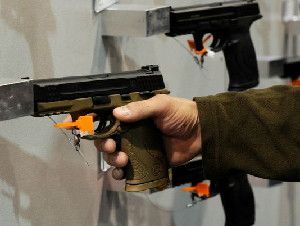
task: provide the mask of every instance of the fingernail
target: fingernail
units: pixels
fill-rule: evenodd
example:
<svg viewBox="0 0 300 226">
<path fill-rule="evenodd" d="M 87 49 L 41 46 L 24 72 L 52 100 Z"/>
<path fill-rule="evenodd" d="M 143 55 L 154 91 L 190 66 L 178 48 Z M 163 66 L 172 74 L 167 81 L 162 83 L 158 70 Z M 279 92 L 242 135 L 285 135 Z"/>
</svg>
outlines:
<svg viewBox="0 0 300 226">
<path fill-rule="evenodd" d="M 132 113 L 131 112 L 126 106 L 121 106 L 123 107 L 119 107 L 115 109 L 116 112 L 124 116 L 128 116 Z"/>
</svg>

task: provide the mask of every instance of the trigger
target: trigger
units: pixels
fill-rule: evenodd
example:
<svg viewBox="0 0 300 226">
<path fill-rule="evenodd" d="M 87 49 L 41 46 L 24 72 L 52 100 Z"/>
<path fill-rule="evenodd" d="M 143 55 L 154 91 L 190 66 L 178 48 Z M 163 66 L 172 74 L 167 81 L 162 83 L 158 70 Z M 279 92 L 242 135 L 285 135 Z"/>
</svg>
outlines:
<svg viewBox="0 0 300 226">
<path fill-rule="evenodd" d="M 107 118 L 101 117 L 100 118 L 96 118 L 96 121 L 99 121 L 99 123 L 95 131 L 98 132 L 100 132 L 106 128 L 107 124 Z"/>
<path fill-rule="evenodd" d="M 228 46 L 228 42 L 224 39 L 216 37 L 217 38 L 214 38 L 212 43 L 210 47 L 211 47 L 211 48 L 214 52 L 218 52 L 222 50 L 227 44 Z"/>
<path fill-rule="evenodd" d="M 106 115 L 102 116 L 98 116 L 96 119 L 96 121 L 99 121 L 99 123 L 95 131 L 97 133 L 102 133 L 109 130 L 114 125 L 116 121 L 114 117 L 110 115 Z"/>
</svg>

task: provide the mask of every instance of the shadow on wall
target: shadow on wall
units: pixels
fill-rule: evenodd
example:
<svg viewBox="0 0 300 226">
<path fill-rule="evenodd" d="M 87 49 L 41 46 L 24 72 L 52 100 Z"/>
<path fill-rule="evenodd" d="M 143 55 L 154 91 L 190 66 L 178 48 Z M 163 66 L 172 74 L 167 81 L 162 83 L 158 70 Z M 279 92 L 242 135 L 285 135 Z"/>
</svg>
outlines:
<svg viewBox="0 0 300 226">
<path fill-rule="evenodd" d="M 173 212 L 162 208 L 151 200 L 148 194 L 140 193 L 124 192 L 125 182 L 124 180 L 120 181 L 117 181 L 112 178 L 112 167 L 106 172 L 101 174 L 99 179 L 103 180 L 102 187 L 102 192 L 100 200 L 99 207 L 98 226 L 149 226 L 156 225 L 175 226 L 172 216 Z"/>
<path fill-rule="evenodd" d="M 187 204 L 191 202 L 182 192 L 179 188 L 165 191 L 153 194 L 124 192 L 123 190 L 125 185 L 123 181 L 115 181 L 112 177 L 112 168 L 108 172 L 102 173 L 100 178 L 103 182 L 101 199 L 99 206 L 98 226 L 150 226 L 154 225 L 175 226 L 180 226 L 188 224 L 190 226 L 199 226 L 206 225 L 203 220 L 205 217 L 207 207 L 204 203 L 198 204 L 192 208 L 187 208 Z"/>
<path fill-rule="evenodd" d="M 262 18 L 262 19 L 256 22 L 254 22 L 258 24 L 257 26 L 258 34 L 260 34 L 260 36 L 259 36 L 261 40 L 260 42 L 265 44 L 261 47 L 263 48 L 259 54 L 263 55 L 267 55 L 271 54 L 271 50 L 272 46 L 271 47 L 271 42 L 265 42 L 264 39 L 270 35 L 270 28 L 273 22 L 267 19 Z M 267 11 L 270 6 L 262 1 L 259 2 L 259 3 L 261 11 L 263 12 Z M 262 15 L 265 16 L 267 15 Z"/>
<path fill-rule="evenodd" d="M 51 10 L 50 0 L 45 0 L 41 1 L 37 0 L 28 0 L 24 1 L 20 0 L 0 0 L 1 10 L 1 16 L 7 23 L 10 27 L 23 35 L 29 46 L 33 68 L 34 78 L 46 78 L 53 77 L 54 71 L 53 66 L 53 62 L 52 58 L 51 49 L 49 45 L 48 37 L 49 33 L 54 32 L 56 28 L 54 16 Z"/>
<path fill-rule="evenodd" d="M 105 70 L 106 58 L 108 49 L 106 48 L 105 48 L 103 39 L 102 34 L 101 18 L 99 14 L 95 14 L 95 15 L 97 19 L 96 21 L 97 25 L 96 39 L 95 40 L 93 57 L 92 61 L 91 72 L 93 74 L 105 73 L 106 72 Z"/>
<path fill-rule="evenodd" d="M 91 172 L 87 172 L 84 167 L 80 168 L 59 159 L 64 159 L 57 153 L 58 159 L 54 159 L 47 163 L 38 158 L 27 154 L 18 147 L 0 137 L 0 179 L 1 183 L 6 183 L 10 189 L 7 192 L 3 186 L 0 190 L 0 196 L 10 199 L 13 206 L 14 213 L 8 214 L 9 219 L 15 215 L 16 221 L 20 222 L 22 218 L 32 226 L 54 226 L 63 226 L 70 225 L 74 226 L 89 225 L 94 225 L 95 216 L 93 208 L 98 205 L 94 197 L 98 195 L 99 190 L 95 189 L 96 185 L 91 183 L 87 178 L 87 173 L 91 174 Z M 61 152 L 61 148 L 58 144 L 56 152 Z"/>
<path fill-rule="evenodd" d="M 204 220 L 207 208 L 205 204 L 198 204 L 192 208 L 187 208 L 186 205 L 186 199 L 182 197 L 181 191 L 179 189 L 174 193 L 170 193 L 173 195 L 166 195 L 175 202 L 167 203 L 171 201 L 166 198 L 164 192 L 158 194 L 155 199 L 147 194 L 124 192 L 111 191 L 110 183 L 112 183 L 110 179 L 111 175 L 107 174 L 103 178 L 103 190 L 100 204 L 99 213 L 98 226 L 152 226 L 156 225 L 171 226 L 180 226 L 184 225 L 195 226 L 200 226 L 205 225 Z M 171 191 L 164 191 L 169 192 Z"/>
<path fill-rule="evenodd" d="M 150 203 L 150 201 L 143 196 L 139 196 L 132 193 L 110 191 L 104 188 L 103 189 L 99 215 L 98 226 L 141 226 L 164 225 L 175 226 L 175 223 L 173 222 L 172 213 L 167 211 L 162 210 L 156 206 Z"/>
<path fill-rule="evenodd" d="M 258 55 L 266 56 L 271 55 L 282 55 L 284 51 L 284 26 L 282 22 L 282 7 L 283 1 L 274 1 L 271 5 L 270 1 L 260 0 L 259 3 L 260 8 L 263 18 L 255 22 L 253 26 L 257 29 L 251 31 L 255 31 L 255 35 L 253 35 L 253 38 L 257 39 L 256 45 L 260 44 L 259 48 L 256 48 Z"/>
<path fill-rule="evenodd" d="M 103 37 L 103 43 L 105 47 L 109 61 L 110 71 L 113 73 L 130 70 L 135 70 L 139 69 L 139 67 L 135 60 L 123 53 L 121 46 L 122 46 L 122 42 L 124 38 L 115 37 L 111 37 L 105 36 L 107 37 Z"/>
</svg>

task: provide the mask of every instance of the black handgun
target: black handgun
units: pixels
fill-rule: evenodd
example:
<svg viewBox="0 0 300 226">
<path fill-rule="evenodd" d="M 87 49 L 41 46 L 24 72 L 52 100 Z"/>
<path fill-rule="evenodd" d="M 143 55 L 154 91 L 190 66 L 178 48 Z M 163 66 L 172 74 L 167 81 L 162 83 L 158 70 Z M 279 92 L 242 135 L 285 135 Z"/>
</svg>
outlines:
<svg viewBox="0 0 300 226">
<path fill-rule="evenodd" d="M 192 34 L 194 38 L 196 50 L 200 52 L 203 48 L 203 37 L 207 34 L 212 34 L 213 38 L 213 41 L 211 45 L 211 50 L 215 52 L 223 50 L 228 71 L 230 80 L 229 83 L 229 91 L 240 91 L 255 87 L 259 82 L 259 78 L 257 62 L 255 50 L 251 38 L 250 31 L 250 27 L 254 21 L 262 18 L 258 3 L 252 0 L 240 1 L 232 1 L 198 5 L 176 8 L 172 8 L 170 14 L 170 31 L 165 35 L 173 37 L 181 35 Z"/>
</svg>

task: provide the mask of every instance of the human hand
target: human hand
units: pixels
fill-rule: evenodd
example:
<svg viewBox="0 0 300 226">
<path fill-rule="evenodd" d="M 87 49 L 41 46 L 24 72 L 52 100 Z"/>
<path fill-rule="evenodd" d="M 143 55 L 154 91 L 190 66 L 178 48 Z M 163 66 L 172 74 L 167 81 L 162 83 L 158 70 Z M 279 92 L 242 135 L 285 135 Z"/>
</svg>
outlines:
<svg viewBox="0 0 300 226">
<path fill-rule="evenodd" d="M 180 165 L 192 159 L 199 154 L 202 146 L 201 134 L 201 130 L 199 122 L 198 112 L 196 103 L 192 101 L 184 99 L 172 97 L 167 95 L 157 95 L 152 98 L 147 100 L 137 102 L 133 102 L 125 106 L 114 109 L 113 114 L 116 118 L 123 122 L 130 123 L 148 118 L 152 118 L 156 126 L 162 133 L 166 152 L 168 160 L 171 166 Z M 96 140 L 95 145 L 98 150 L 104 152 L 104 158 L 109 164 L 118 168 L 125 167 L 128 162 L 128 156 L 121 150 L 120 152 L 116 152 L 116 144 L 114 140 L 110 139 L 104 140 Z M 115 179 L 123 179 L 123 174 L 117 171 L 113 175 Z"/>
</svg>

